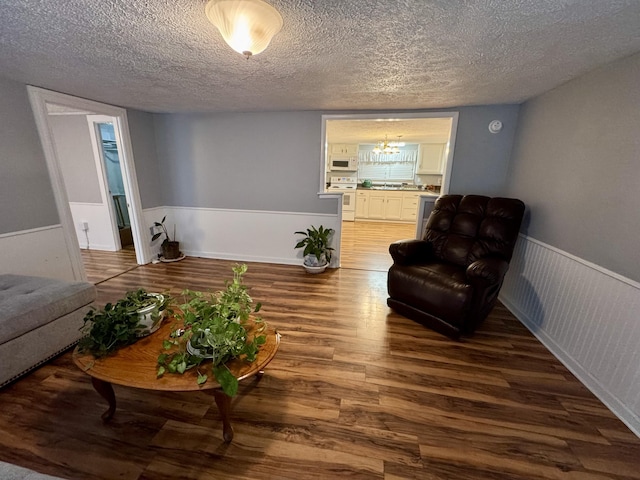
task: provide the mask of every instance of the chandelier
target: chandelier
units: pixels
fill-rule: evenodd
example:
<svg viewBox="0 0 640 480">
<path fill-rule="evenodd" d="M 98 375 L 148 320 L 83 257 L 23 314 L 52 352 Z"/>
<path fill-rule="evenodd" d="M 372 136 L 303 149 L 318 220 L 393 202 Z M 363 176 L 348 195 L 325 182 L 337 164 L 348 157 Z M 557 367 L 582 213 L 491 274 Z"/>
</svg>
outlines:
<svg viewBox="0 0 640 480">
<path fill-rule="evenodd" d="M 372 151 L 377 154 L 395 154 L 400 153 L 400 148 L 405 146 L 405 142 L 400 142 L 401 134 L 398 138 L 398 141 L 394 142 L 388 142 L 386 134 L 385 139 L 377 144 L 375 146 Z"/>
<path fill-rule="evenodd" d="M 269 4 L 261 0 L 210 0 L 206 6 L 206 14 L 209 20 L 217 27 L 224 39 L 231 48 L 248 58 L 253 55 L 257 55 L 266 49 L 274 35 L 280 31 L 283 25 L 283 19 L 279 12 Z"/>
</svg>

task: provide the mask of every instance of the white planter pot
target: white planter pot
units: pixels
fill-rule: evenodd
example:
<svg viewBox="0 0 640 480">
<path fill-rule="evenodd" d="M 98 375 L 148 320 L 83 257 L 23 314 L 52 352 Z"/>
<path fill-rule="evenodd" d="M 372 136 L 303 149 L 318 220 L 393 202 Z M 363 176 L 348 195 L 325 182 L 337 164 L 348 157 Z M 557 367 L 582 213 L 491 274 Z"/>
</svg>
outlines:
<svg viewBox="0 0 640 480">
<path fill-rule="evenodd" d="M 164 296 L 160 294 L 150 293 L 149 295 L 157 298 L 158 300 L 156 304 L 144 308 L 137 311 L 140 326 L 139 331 L 137 334 L 140 337 L 148 335 L 156 331 L 160 326 L 165 316 L 166 311 L 159 312 L 160 306 L 164 300 Z"/>
<path fill-rule="evenodd" d="M 318 274 L 324 272 L 328 265 L 326 263 L 325 265 L 319 266 L 315 266 L 303 265 L 305 269 L 308 273 L 314 274 Z"/>
</svg>

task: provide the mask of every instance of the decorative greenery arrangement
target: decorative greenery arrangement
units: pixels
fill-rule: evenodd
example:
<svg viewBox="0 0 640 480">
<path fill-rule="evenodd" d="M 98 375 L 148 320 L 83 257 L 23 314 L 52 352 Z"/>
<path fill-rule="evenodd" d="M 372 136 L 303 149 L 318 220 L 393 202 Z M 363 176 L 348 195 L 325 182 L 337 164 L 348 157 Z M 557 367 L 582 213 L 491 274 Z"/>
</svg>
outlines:
<svg viewBox="0 0 640 480">
<path fill-rule="evenodd" d="M 86 335 L 79 341 L 79 351 L 93 354 L 97 358 L 105 356 L 124 346 L 134 343 L 145 331 L 145 327 L 141 325 L 138 311 L 154 305 L 158 305 L 158 311 L 152 314 L 152 319 L 155 323 L 166 309 L 170 313 L 169 307 L 172 300 L 170 296 L 152 294 L 143 289 L 125 293 L 125 297 L 114 303 L 107 303 L 101 311 L 94 307 L 85 315 L 82 330 Z"/>
<path fill-rule="evenodd" d="M 168 372 L 182 374 L 193 367 L 198 369 L 197 383 L 201 385 L 207 381 L 208 376 L 202 364 L 206 359 L 212 359 L 212 373 L 226 395 L 235 396 L 238 388 L 238 381 L 224 364 L 230 360 L 243 356 L 247 362 L 254 362 L 260 346 L 265 343 L 266 337 L 262 334 L 267 326 L 259 317 L 252 318 L 258 327 L 253 338 L 249 338 L 247 328 L 251 313 L 257 313 L 261 307 L 260 302 L 253 308 L 253 301 L 242 281 L 242 276 L 247 272 L 247 266 L 243 264 L 232 268 L 234 275 L 233 280 L 225 282 L 225 290 L 213 294 L 186 290 L 182 293 L 186 299 L 174 316 L 179 323 L 168 339 L 163 342 L 163 346 L 166 351 L 158 356 L 158 378 Z"/>
<path fill-rule="evenodd" d="M 334 229 L 330 228 L 324 228 L 322 225 L 318 228 L 311 226 L 306 232 L 300 231 L 294 233 L 306 236 L 296 244 L 295 248 L 304 248 L 303 254 L 305 257 L 304 264 L 311 266 L 318 266 L 327 265 L 331 260 L 333 248 L 329 246 L 330 237 L 334 233 Z M 314 262 L 313 257 L 317 260 Z"/>
</svg>

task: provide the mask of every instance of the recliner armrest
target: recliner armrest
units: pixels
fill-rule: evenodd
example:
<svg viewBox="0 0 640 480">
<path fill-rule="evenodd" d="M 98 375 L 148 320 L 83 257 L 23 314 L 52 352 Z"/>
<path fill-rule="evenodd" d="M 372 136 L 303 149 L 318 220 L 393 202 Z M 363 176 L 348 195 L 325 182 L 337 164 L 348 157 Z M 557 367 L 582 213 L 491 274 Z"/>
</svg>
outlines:
<svg viewBox="0 0 640 480">
<path fill-rule="evenodd" d="M 509 263 L 501 258 L 489 257 L 475 261 L 467 267 L 466 273 L 467 277 L 471 283 L 476 283 L 480 282 L 488 285 L 500 283 L 508 270 Z"/>
<path fill-rule="evenodd" d="M 393 259 L 394 263 L 404 265 L 426 262 L 432 257 L 433 251 L 431 243 L 424 240 L 412 239 L 407 239 L 394 242 L 389 246 L 389 252 Z"/>
</svg>

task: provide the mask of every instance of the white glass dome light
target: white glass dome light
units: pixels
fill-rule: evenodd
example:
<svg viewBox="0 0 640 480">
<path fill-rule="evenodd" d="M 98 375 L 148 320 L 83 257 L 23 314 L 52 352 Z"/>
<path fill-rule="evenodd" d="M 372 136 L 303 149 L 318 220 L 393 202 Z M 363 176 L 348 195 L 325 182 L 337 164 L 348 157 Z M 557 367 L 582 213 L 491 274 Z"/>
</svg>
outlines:
<svg viewBox="0 0 640 480">
<path fill-rule="evenodd" d="M 247 58 L 260 53 L 267 48 L 271 40 L 281 29 L 283 25 L 283 19 L 279 12 L 269 4 L 261 0 L 210 0 L 205 7 L 207 17 L 218 29 L 226 42 L 234 50 L 242 54 Z"/>
</svg>

